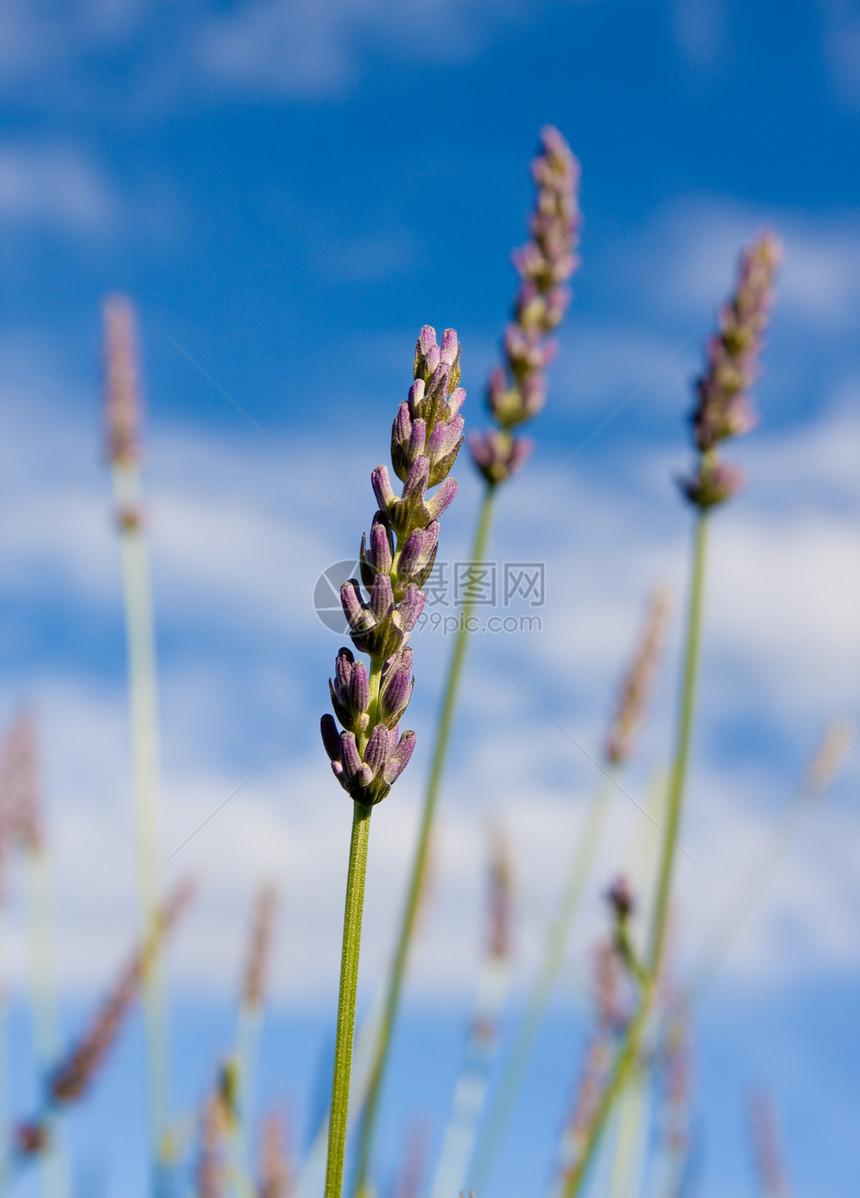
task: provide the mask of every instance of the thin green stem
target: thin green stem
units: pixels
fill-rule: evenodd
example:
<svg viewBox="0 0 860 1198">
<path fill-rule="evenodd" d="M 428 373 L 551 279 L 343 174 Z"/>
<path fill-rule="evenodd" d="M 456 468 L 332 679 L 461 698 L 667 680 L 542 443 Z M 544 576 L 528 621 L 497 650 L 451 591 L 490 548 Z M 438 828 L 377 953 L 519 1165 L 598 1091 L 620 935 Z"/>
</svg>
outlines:
<svg viewBox="0 0 860 1198">
<path fill-rule="evenodd" d="M 325 1198 L 341 1198 L 344 1168 L 359 962 L 371 806 L 354 803 L 353 820 L 346 891 L 335 1056 L 329 1129 Z"/>
<path fill-rule="evenodd" d="M 149 942 L 157 916 L 160 897 L 159 829 L 159 752 L 154 618 L 146 546 L 138 518 L 122 524 L 120 537 L 125 597 L 135 803 L 142 934 L 143 943 Z M 160 951 L 154 950 L 145 960 L 143 974 L 143 1002 L 145 1018 L 149 1112 L 154 1194 L 160 1190 L 163 1154 L 169 1115 L 169 1064 L 165 1005 Z M 112 475 L 118 512 L 140 513 L 141 489 L 138 466 L 134 462 L 114 464 Z"/>
<path fill-rule="evenodd" d="M 571 857 L 561 897 L 548 931 L 541 960 L 485 1123 L 485 1129 L 476 1147 L 469 1173 L 469 1188 L 480 1194 L 486 1191 L 498 1150 L 502 1145 L 532 1054 L 555 982 L 562 966 L 572 927 L 581 902 L 591 863 L 596 852 L 611 803 L 612 783 L 606 775 L 602 775 L 590 804 L 586 821 Z"/>
<path fill-rule="evenodd" d="M 47 851 L 44 845 L 27 850 L 25 865 L 25 889 L 30 956 L 31 996 L 33 1019 L 34 1053 L 41 1080 L 47 1079 L 59 1058 L 61 1043 L 54 958 L 52 919 Z M 46 1198 L 64 1198 L 70 1192 L 65 1149 L 59 1129 L 56 1125 L 51 1130 L 50 1143 L 40 1157 Z"/>
<path fill-rule="evenodd" d="M 376 1048 L 361 1126 L 353 1195 L 360 1195 L 367 1181 L 383 1081 L 404 979 L 409 950 L 424 887 L 430 837 L 445 764 L 474 606 L 474 600 L 468 596 L 463 607 L 445 686 L 431 766 L 424 798 L 421 821 L 388 987 L 382 1023 Z M 496 487 L 488 484 L 481 505 L 471 559 L 472 564 L 482 560 L 488 543 Z"/>
<path fill-rule="evenodd" d="M 563 1198 L 574 1198 L 579 1194 L 616 1101 L 624 1088 L 630 1069 L 638 1058 L 640 1045 L 653 1000 L 664 948 L 674 866 L 692 734 L 704 588 L 707 535 L 707 515 L 698 513 L 695 534 L 692 575 L 675 755 L 670 779 L 667 809 L 646 967 L 648 983 L 643 987 L 638 1007 L 619 1050 L 610 1080 L 603 1092 L 590 1125 L 582 1154 L 567 1175 Z"/>
<path fill-rule="evenodd" d="M 676 746 L 667 805 L 667 812 L 658 877 L 656 898 L 647 959 L 647 968 L 652 979 L 656 979 L 660 968 L 665 941 L 672 882 L 692 735 L 700 644 L 707 541 L 708 517 L 704 512 L 699 512 L 696 523 L 693 558 L 693 574 L 690 593 L 681 700 Z"/>
</svg>

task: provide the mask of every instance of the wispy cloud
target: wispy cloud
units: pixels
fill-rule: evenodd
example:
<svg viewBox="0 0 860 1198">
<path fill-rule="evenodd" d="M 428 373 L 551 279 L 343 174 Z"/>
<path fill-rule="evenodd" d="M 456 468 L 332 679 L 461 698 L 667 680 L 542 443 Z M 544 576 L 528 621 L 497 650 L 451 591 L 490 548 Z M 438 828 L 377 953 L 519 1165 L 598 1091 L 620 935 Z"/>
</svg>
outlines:
<svg viewBox="0 0 860 1198">
<path fill-rule="evenodd" d="M 474 52 L 528 9 L 518 0 L 474 0 L 465 6 L 453 0 L 423 0 L 405 5 L 397 0 L 320 0 L 313 4 L 284 4 L 274 0 L 248 0 L 228 16 L 210 19 L 201 29 L 197 41 L 200 62 L 208 72 L 226 82 L 291 94 L 314 95 L 338 89 L 356 80 L 368 55 L 407 54 L 416 59 L 458 60 Z"/>
<path fill-rule="evenodd" d="M 83 153 L 69 146 L 8 143 L 0 147 L 0 222 L 22 226 L 54 226 L 77 234 L 100 235 L 114 230 L 118 219 L 120 206 L 116 196 L 99 168 Z"/>
<path fill-rule="evenodd" d="M 641 251 L 652 263 L 655 258 L 664 264 L 663 271 L 643 270 L 639 277 L 655 281 L 654 300 L 676 311 L 711 311 L 722 296 L 729 292 L 739 253 L 762 226 L 773 226 L 785 246 L 778 286 L 779 313 L 839 332 L 856 324 L 860 301 L 860 242 L 855 215 L 848 211 L 825 222 L 791 210 L 758 208 L 708 196 L 690 196 L 670 208 L 656 221 L 651 242 Z"/>
</svg>

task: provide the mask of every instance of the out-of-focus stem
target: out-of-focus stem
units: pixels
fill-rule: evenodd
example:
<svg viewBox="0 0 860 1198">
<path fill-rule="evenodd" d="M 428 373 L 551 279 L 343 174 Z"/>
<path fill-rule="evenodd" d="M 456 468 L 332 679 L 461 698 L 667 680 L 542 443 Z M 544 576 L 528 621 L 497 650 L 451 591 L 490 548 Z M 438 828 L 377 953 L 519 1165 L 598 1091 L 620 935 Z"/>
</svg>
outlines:
<svg viewBox="0 0 860 1198">
<path fill-rule="evenodd" d="M 41 1085 L 46 1084 L 60 1054 L 61 1041 L 54 960 L 48 864 L 44 845 L 28 847 L 25 856 L 25 884 L 30 964 L 30 977 L 35 1057 Z M 51 1129 L 49 1145 L 41 1155 L 41 1162 L 46 1198 L 64 1198 L 69 1192 L 68 1168 L 59 1129 L 55 1124 Z"/>
<path fill-rule="evenodd" d="M 485 1192 L 498 1150 L 502 1143 L 544 1018 L 553 987 L 563 963 L 565 952 L 587 880 L 590 866 L 600 840 L 611 803 L 612 782 L 602 774 L 589 807 L 585 824 L 571 857 L 562 894 L 547 935 L 542 956 L 495 1095 L 488 1113 L 484 1131 L 477 1145 L 469 1175 L 469 1186 L 478 1194 Z"/>
<path fill-rule="evenodd" d="M 136 460 L 123 459 L 112 464 L 112 478 L 119 521 L 126 618 L 134 788 L 142 935 L 144 942 L 153 941 L 153 951 L 144 958 L 143 991 L 147 1053 L 147 1083 L 153 1175 L 153 1191 L 157 1191 L 169 1114 L 169 1065 L 166 1018 L 160 948 L 152 934 L 160 897 L 159 824 L 159 754 L 156 659 L 153 616 L 147 550 L 140 523 L 141 499 L 140 475 Z"/>
<path fill-rule="evenodd" d="M 832 779 L 841 764 L 842 751 L 848 749 L 853 731 L 848 724 L 836 723 L 829 728 L 820 752 L 794 798 L 783 812 L 780 820 L 730 894 L 712 929 L 706 936 L 693 969 L 688 989 L 688 1001 L 694 1002 L 701 999 L 727 956 L 813 804 Z M 822 757 L 830 755 L 835 759 L 823 770 L 819 769 Z"/>
<path fill-rule="evenodd" d="M 622 1091 L 631 1067 L 636 1061 L 656 988 L 665 940 L 672 881 L 692 734 L 704 588 L 708 517 L 701 509 L 697 515 L 693 555 L 693 570 L 689 603 L 680 706 L 674 759 L 670 780 L 653 918 L 646 961 L 648 984 L 643 986 L 637 1011 L 630 1023 L 610 1078 L 595 1112 L 581 1156 L 568 1174 L 563 1198 L 574 1198 L 579 1194 L 616 1101 Z"/>
<path fill-rule="evenodd" d="M 474 601 L 467 589 L 445 686 L 428 782 L 423 804 L 421 822 L 387 992 L 384 1013 L 374 1059 L 361 1126 L 353 1194 L 360 1195 L 367 1182 L 383 1081 L 402 990 L 409 950 L 424 887 L 429 844 L 444 768 L 465 656 Z M 488 544 L 496 487 L 487 484 L 480 511 L 471 558 L 473 564 L 482 560 Z"/>
<path fill-rule="evenodd" d="M 372 807 L 354 802 L 353 819 L 346 892 L 335 1055 L 329 1128 L 328 1153 L 325 1188 L 325 1198 L 341 1198 L 345 1156 L 359 961 L 369 830 Z"/>
<path fill-rule="evenodd" d="M 693 557 L 693 574 L 690 595 L 681 700 L 675 755 L 671 776 L 654 911 L 647 960 L 647 968 L 652 979 L 656 979 L 660 968 L 667 926 L 669 904 L 691 742 L 699 655 L 707 544 L 708 516 L 704 511 L 697 515 Z"/>
</svg>

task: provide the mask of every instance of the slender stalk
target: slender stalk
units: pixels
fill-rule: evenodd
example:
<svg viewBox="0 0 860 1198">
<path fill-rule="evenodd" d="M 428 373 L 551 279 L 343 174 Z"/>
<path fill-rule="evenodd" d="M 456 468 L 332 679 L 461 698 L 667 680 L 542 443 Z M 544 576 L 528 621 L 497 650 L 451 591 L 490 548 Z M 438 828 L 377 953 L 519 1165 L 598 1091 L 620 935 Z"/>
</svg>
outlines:
<svg viewBox="0 0 860 1198">
<path fill-rule="evenodd" d="M 537 1040 L 554 984 L 558 976 L 588 876 L 589 869 L 602 833 L 611 803 L 612 783 L 602 774 L 591 802 L 585 824 L 571 857 L 562 894 L 547 935 L 542 956 L 495 1095 L 488 1113 L 484 1131 L 476 1147 L 469 1173 L 469 1188 L 480 1194 L 486 1190 L 497 1153 L 502 1143 Z"/>
<path fill-rule="evenodd" d="M 370 819 L 372 807 L 354 802 L 353 819 L 346 891 L 335 1056 L 330 1117 L 325 1192 L 325 1198 L 341 1198 L 343 1182 L 358 975 Z"/>
<path fill-rule="evenodd" d="M 60 1055 L 61 1041 L 56 995 L 49 878 L 45 846 L 27 848 L 25 862 L 25 885 L 29 946 L 35 1058 L 40 1076 L 40 1084 L 45 1084 Z M 64 1198 L 70 1192 L 66 1156 L 56 1122 L 51 1129 L 50 1144 L 40 1156 L 46 1198 Z"/>
<path fill-rule="evenodd" d="M 699 1001 L 709 987 L 781 862 L 813 804 L 832 779 L 839 767 L 841 754 L 850 744 L 851 728 L 845 724 L 835 724 L 829 729 L 817 758 L 793 800 L 784 811 L 779 822 L 742 875 L 700 947 L 687 988 L 690 1002 Z M 815 774 L 822 755 L 831 759 L 821 762 L 827 767 L 819 779 Z"/>
<path fill-rule="evenodd" d="M 250 1167 L 250 1141 L 256 1083 L 258 1053 L 262 1016 L 261 1008 L 242 1003 L 238 1016 L 235 1054 L 237 1091 L 235 1124 L 231 1134 L 229 1147 L 232 1160 L 231 1173 L 237 1190 L 250 1189 L 247 1179 Z"/>
<path fill-rule="evenodd" d="M 579 1194 L 609 1118 L 637 1057 L 654 996 L 665 943 L 669 904 L 692 733 L 704 587 L 708 518 L 703 510 L 697 514 L 693 560 L 693 572 L 690 595 L 676 747 L 668 794 L 666 823 L 662 844 L 655 904 L 646 962 L 647 984 L 643 986 L 638 1007 L 619 1050 L 611 1077 L 597 1106 L 581 1156 L 569 1172 L 564 1189 L 564 1198 L 574 1198 Z"/>
<path fill-rule="evenodd" d="M 140 474 L 135 460 L 114 463 L 112 474 L 118 513 L 131 513 L 134 519 L 121 519 L 121 550 L 125 597 L 132 736 L 132 746 L 142 937 L 148 943 L 157 916 L 160 893 L 159 864 L 159 753 L 154 628 L 147 551 L 140 525 Z M 166 1134 L 169 1103 L 169 1064 L 165 1007 L 160 950 L 156 948 L 144 958 L 143 995 L 146 1038 L 148 1099 L 154 1191 L 158 1191 L 162 1152 Z"/>
<path fill-rule="evenodd" d="M 643 1159 L 647 1113 L 646 1109 L 647 1095 L 645 1079 L 641 1067 L 636 1070 L 629 1086 L 621 1096 L 617 1124 L 617 1136 L 615 1140 L 609 1194 L 608 1198 L 621 1198 L 637 1192 Z"/>
<path fill-rule="evenodd" d="M 681 701 L 675 756 L 670 781 L 666 818 L 647 961 L 648 973 L 655 980 L 660 968 L 668 920 L 668 908 L 675 862 L 685 784 L 691 744 L 700 643 L 702 608 L 703 604 L 708 523 L 708 515 L 702 511 L 697 514 L 693 558 L 693 574 L 690 594 Z"/>
<path fill-rule="evenodd" d="M 429 843 L 442 779 L 470 629 L 474 600 L 468 596 L 464 603 L 444 690 L 431 766 L 424 798 L 421 821 L 389 982 L 382 1023 L 376 1048 L 361 1126 L 353 1193 L 359 1196 L 367 1181 L 383 1081 L 402 990 L 409 950 L 425 881 Z M 496 486 L 488 483 L 481 505 L 471 559 L 472 563 L 482 561 L 489 538 Z"/>
</svg>

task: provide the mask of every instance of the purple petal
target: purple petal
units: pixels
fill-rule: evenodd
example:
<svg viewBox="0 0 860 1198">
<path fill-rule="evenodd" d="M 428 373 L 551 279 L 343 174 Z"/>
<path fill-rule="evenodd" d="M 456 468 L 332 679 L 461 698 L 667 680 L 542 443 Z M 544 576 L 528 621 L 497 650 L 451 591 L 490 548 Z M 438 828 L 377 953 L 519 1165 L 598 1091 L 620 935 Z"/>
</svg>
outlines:
<svg viewBox="0 0 860 1198">
<path fill-rule="evenodd" d="M 421 453 L 413 462 L 406 481 L 403 487 L 402 496 L 403 500 L 409 500 L 418 497 L 423 498 L 429 474 L 429 459 Z"/>
<path fill-rule="evenodd" d="M 395 500 L 395 494 L 392 488 L 388 471 L 385 466 L 381 465 L 374 470 L 371 475 L 371 482 L 378 505 L 384 512 Z"/>
<path fill-rule="evenodd" d="M 366 668 L 363 662 L 356 662 L 354 665 L 348 691 L 350 704 L 354 712 L 358 713 L 366 711 L 370 703 L 369 685 Z"/>
<path fill-rule="evenodd" d="M 351 781 L 361 769 L 362 765 L 354 734 L 350 732 L 343 732 L 340 737 L 340 756 L 347 779 Z"/>
<path fill-rule="evenodd" d="M 435 493 L 425 504 L 432 519 L 438 519 L 450 505 L 457 493 L 457 484 L 454 479 L 448 478 L 443 482 Z"/>
<path fill-rule="evenodd" d="M 367 614 L 362 603 L 360 592 L 357 580 L 351 579 L 341 586 L 340 597 L 344 613 L 351 629 L 363 629 L 367 623 Z"/>
<path fill-rule="evenodd" d="M 377 724 L 372 733 L 364 752 L 364 762 L 374 776 L 379 773 L 389 756 L 392 746 L 388 729 L 382 724 Z"/>
<path fill-rule="evenodd" d="M 416 735 L 414 731 L 405 731 L 383 770 L 383 778 L 388 784 L 393 784 L 405 768 L 411 758 L 416 742 Z"/>
<path fill-rule="evenodd" d="M 397 613 L 399 626 L 405 632 L 410 632 L 414 627 L 423 609 L 426 599 L 424 593 L 413 584 L 409 584 Z"/>
<path fill-rule="evenodd" d="M 391 612 L 394 606 L 394 599 L 391 580 L 388 574 L 377 574 L 374 580 L 370 598 L 370 611 L 377 623 Z"/>
<path fill-rule="evenodd" d="M 453 365 L 460 351 L 460 347 L 456 331 L 453 329 L 446 329 L 443 334 L 441 346 L 441 361 L 449 365 Z"/>
<path fill-rule="evenodd" d="M 335 721 L 331 714 L 327 713 L 321 717 L 320 726 L 323 743 L 331 762 L 340 762 L 341 742 Z"/>
<path fill-rule="evenodd" d="M 398 573 L 403 577 L 407 578 L 415 572 L 424 555 L 425 534 L 424 530 L 415 529 L 410 534 L 402 550 L 398 565 Z"/>
<path fill-rule="evenodd" d="M 390 571 L 392 563 L 392 557 L 387 527 L 378 519 L 372 526 L 370 535 L 371 549 L 371 563 L 376 570 L 386 573 Z"/>
</svg>

